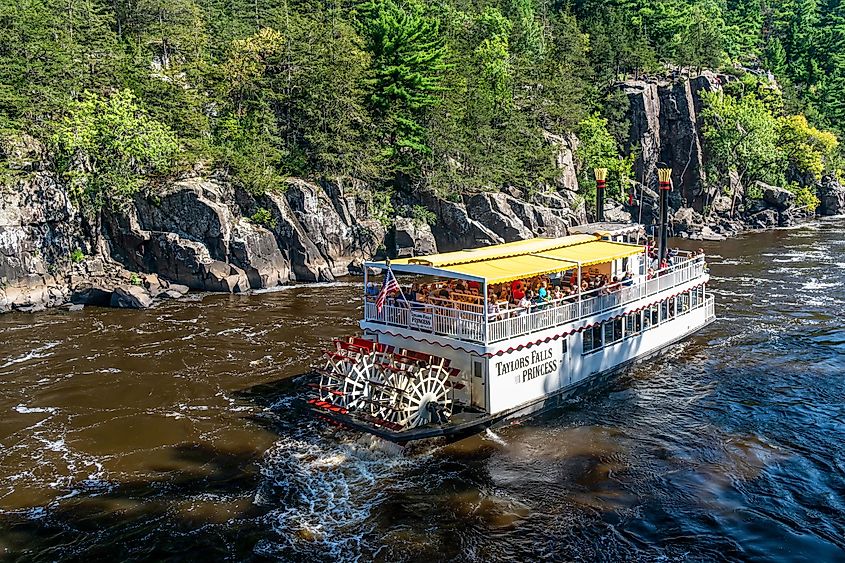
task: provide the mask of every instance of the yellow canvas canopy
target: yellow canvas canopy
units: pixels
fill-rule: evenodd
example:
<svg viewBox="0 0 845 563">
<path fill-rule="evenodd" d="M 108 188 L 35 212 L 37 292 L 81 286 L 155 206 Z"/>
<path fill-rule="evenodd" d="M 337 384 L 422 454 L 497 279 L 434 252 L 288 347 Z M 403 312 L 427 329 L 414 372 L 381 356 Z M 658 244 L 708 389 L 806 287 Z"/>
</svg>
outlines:
<svg viewBox="0 0 845 563">
<path fill-rule="evenodd" d="M 564 247 L 597 240 L 597 236 L 586 234 L 580 234 L 550 239 L 546 238 L 537 238 L 518 241 L 474 249 L 467 249 L 459 251 L 426 256 L 421 256 L 391 261 L 392 265 L 409 264 L 418 264 L 438 268 L 458 264 L 462 264 L 522 255 L 535 254 Z"/>
<path fill-rule="evenodd" d="M 607 262 L 639 254 L 645 252 L 642 246 L 599 240 L 595 240 L 591 242 L 557 249 L 538 254 L 538 256 L 551 257 L 563 260 L 578 262 L 584 267 Z"/>
<path fill-rule="evenodd" d="M 390 261 L 394 271 L 475 280 L 492 284 L 550 274 L 610 261 L 642 253 L 643 246 L 601 240 L 599 236 L 588 234 L 579 234 L 554 239 L 538 238 L 468 250 Z M 366 266 L 385 267 L 385 263 L 375 262 Z"/>
<path fill-rule="evenodd" d="M 503 283 L 519 279 L 551 274 L 579 267 L 577 263 L 538 255 L 521 255 L 469 263 L 452 265 L 441 269 L 450 272 L 482 278 L 489 284 Z"/>
</svg>

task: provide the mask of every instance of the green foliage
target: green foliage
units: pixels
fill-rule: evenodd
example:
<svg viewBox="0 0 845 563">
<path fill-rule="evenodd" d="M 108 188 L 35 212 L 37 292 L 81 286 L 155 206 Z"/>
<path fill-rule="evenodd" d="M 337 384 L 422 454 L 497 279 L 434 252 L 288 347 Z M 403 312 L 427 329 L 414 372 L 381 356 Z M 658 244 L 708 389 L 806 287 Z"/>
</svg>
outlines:
<svg viewBox="0 0 845 563">
<path fill-rule="evenodd" d="M 81 263 L 84 259 L 84 254 L 82 250 L 76 247 L 70 254 L 70 259 L 72 263 Z"/>
<path fill-rule="evenodd" d="M 238 184 L 256 195 L 283 188 L 286 176 L 363 178 L 379 188 L 385 222 L 394 190 L 429 189 L 457 202 L 466 193 L 516 186 L 529 192 L 548 188 L 559 178 L 554 159 L 560 136 L 581 130 L 587 140 L 579 152 L 585 191 L 592 191 L 592 166 L 610 167 L 610 189 L 618 195 L 631 164 L 616 154 L 628 150 L 627 97 L 618 89 L 605 87 L 616 79 L 677 69 L 694 74 L 702 67 L 722 67 L 741 76 L 725 90 L 743 109 L 754 97 L 776 121 L 774 152 L 763 156 L 772 120 L 725 115 L 723 122 L 755 124 L 745 141 L 733 147 L 730 134 L 711 133 L 707 144 L 716 148 L 714 181 L 725 182 L 728 171 L 742 172 L 744 156 L 757 160 L 744 174 L 806 181 L 837 168 L 841 147 L 827 151 L 823 130 L 842 134 L 845 115 L 845 10 L 842 2 L 814 0 L 576 0 L 567 3 L 532 0 L 364 0 L 356 2 L 217 0 L 81 0 L 70 3 L 24 0 L 0 4 L 0 135 L 27 133 L 55 144 L 63 173 L 89 209 L 123 204 L 144 185 L 154 184 L 180 163 L 227 170 Z M 0 157 L 0 181 L 21 172 Z M 807 127 L 777 121 L 789 115 L 805 115 Z M 734 70 L 735 62 L 764 70 L 758 73 Z M 767 79 L 765 69 L 774 72 L 778 85 Z M 616 142 L 612 151 L 605 132 Z M 607 123 L 596 122 L 597 110 Z"/>
<path fill-rule="evenodd" d="M 141 278 L 137 273 L 133 272 L 130 276 L 129 283 L 132 285 L 139 286 L 143 283 Z"/>
<path fill-rule="evenodd" d="M 783 178 L 783 155 L 778 146 L 779 123 L 760 100 L 752 94 L 739 98 L 715 92 L 704 94 L 705 106 L 701 116 L 704 126 L 703 135 L 710 159 L 711 172 L 727 186 L 729 172 L 736 172 L 742 184 L 748 185 L 758 180 L 770 183 L 779 183 Z"/>
<path fill-rule="evenodd" d="M 609 173 L 607 180 L 607 196 L 623 199 L 630 179 L 633 173 L 632 169 L 635 156 L 621 157 L 618 152 L 616 142 L 607 127 L 608 123 L 606 119 L 595 114 L 586 118 L 579 123 L 578 134 L 580 142 L 575 155 L 579 161 L 581 172 L 579 183 L 590 201 L 594 197 L 596 182 L 595 184 L 594 169 L 599 168 L 607 168 Z"/>
<path fill-rule="evenodd" d="M 393 224 L 394 218 L 393 193 L 389 190 L 377 190 L 370 192 L 370 215 L 380 223 L 383 227 L 388 228 Z"/>
<path fill-rule="evenodd" d="M 72 188 L 72 192 L 84 205 L 97 209 L 106 204 L 118 207 L 125 204 L 152 178 L 167 173 L 173 164 L 179 145 L 176 137 L 167 127 L 152 119 L 138 107 L 131 91 L 123 90 L 106 99 L 86 91 L 81 100 L 69 105 L 69 114 L 60 123 L 53 139 L 60 156 L 60 167 Z"/>
<path fill-rule="evenodd" d="M 836 136 L 832 132 L 822 131 L 809 125 L 805 116 L 801 115 L 783 117 L 780 121 L 780 127 L 778 145 L 786 157 L 791 175 L 796 178 L 808 177 L 813 180 L 820 180 L 824 172 L 831 171 L 838 143 Z"/>
<path fill-rule="evenodd" d="M 413 205 L 410 210 L 411 217 L 416 225 L 420 226 L 425 225 L 434 226 L 437 221 L 437 214 L 421 205 Z"/>
<path fill-rule="evenodd" d="M 386 172 L 390 175 L 411 175 L 419 168 L 419 160 L 431 152 L 424 120 L 430 109 L 437 105 L 442 75 L 446 68 L 446 50 L 439 33 L 439 21 L 425 14 L 423 4 L 415 1 L 399 3 L 395 0 L 373 0 L 363 6 L 362 32 L 372 59 L 373 86 L 369 101 L 377 123 L 383 149 L 382 156 L 385 160 Z"/>
<path fill-rule="evenodd" d="M 250 222 L 260 225 L 272 230 L 277 226 L 277 220 L 267 208 L 259 207 L 249 218 Z"/>
<path fill-rule="evenodd" d="M 785 186 L 786 188 L 796 195 L 795 205 L 796 208 L 805 208 L 808 212 L 812 213 L 817 209 L 820 204 L 820 201 L 816 194 L 815 190 L 810 186 L 802 186 L 797 183 L 790 183 Z"/>
</svg>

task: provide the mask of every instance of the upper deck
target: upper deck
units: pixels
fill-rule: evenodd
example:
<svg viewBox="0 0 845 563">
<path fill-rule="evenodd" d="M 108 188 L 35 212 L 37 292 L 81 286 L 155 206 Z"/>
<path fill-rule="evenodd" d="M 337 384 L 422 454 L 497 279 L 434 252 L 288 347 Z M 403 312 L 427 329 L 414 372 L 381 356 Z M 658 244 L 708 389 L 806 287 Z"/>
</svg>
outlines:
<svg viewBox="0 0 845 563">
<path fill-rule="evenodd" d="M 561 299 L 551 299 L 541 304 L 521 307 L 511 302 L 488 301 L 488 284 L 492 281 L 511 280 L 519 277 L 519 269 L 509 275 L 493 274 L 479 266 L 498 260 L 498 266 L 521 267 L 528 273 L 525 278 L 537 274 L 537 263 L 525 260 L 526 255 L 492 258 L 489 252 L 474 263 L 448 264 L 462 257 L 451 257 L 430 262 L 433 273 L 406 263 L 393 267 L 398 272 L 422 274 L 457 275 L 477 282 L 480 286 L 475 291 L 453 292 L 449 298 L 431 298 L 418 302 L 413 299 L 399 299 L 384 305 L 380 312 L 373 296 L 365 300 L 362 328 L 378 331 L 384 330 L 428 336 L 444 342 L 451 340 L 469 344 L 474 348 L 485 347 L 571 324 L 585 324 L 598 316 L 628 307 L 635 302 L 647 303 L 650 299 L 670 295 L 707 281 L 708 277 L 703 255 L 680 253 L 671 259 L 671 265 L 650 273 L 645 247 L 608 242 L 602 248 L 579 246 L 597 240 L 564 236 L 574 240 L 555 255 L 546 250 L 551 244 L 533 244 L 528 247 L 529 255 L 569 262 L 556 265 L 557 270 L 552 276 L 569 275 L 569 279 L 580 286 L 583 267 L 603 265 L 610 271 L 628 271 L 623 282 L 610 283 L 600 288 L 576 293 Z M 416 265 L 426 262 L 421 258 Z"/>
</svg>

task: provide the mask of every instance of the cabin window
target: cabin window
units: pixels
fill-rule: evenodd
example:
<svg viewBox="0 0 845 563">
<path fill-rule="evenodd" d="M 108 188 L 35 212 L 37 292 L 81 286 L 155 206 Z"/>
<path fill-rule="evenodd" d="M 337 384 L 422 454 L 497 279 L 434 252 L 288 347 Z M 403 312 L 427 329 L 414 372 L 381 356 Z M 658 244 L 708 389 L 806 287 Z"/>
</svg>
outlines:
<svg viewBox="0 0 845 563">
<path fill-rule="evenodd" d="M 623 320 L 621 317 L 610 321 L 607 321 L 603 324 L 604 328 L 604 340 L 605 346 L 622 340 L 623 332 L 622 334 Z"/>
<path fill-rule="evenodd" d="M 668 314 L 669 318 L 673 318 L 675 316 L 676 310 L 676 301 L 677 301 L 675 297 L 668 299 Z"/>
<path fill-rule="evenodd" d="M 660 303 L 660 316 L 659 318 L 661 322 L 667 320 L 668 318 L 668 301 L 664 301 Z"/>
<path fill-rule="evenodd" d="M 686 312 L 690 309 L 690 292 L 686 292 L 678 296 L 678 313 L 682 314 Z"/>
<path fill-rule="evenodd" d="M 633 312 L 625 316 L 625 331 L 626 337 L 635 335 L 643 331 L 643 317 L 641 312 Z"/>
<path fill-rule="evenodd" d="M 586 329 L 582 332 L 583 338 L 583 353 L 586 354 L 598 349 L 602 347 L 602 324 L 598 324 L 594 326 Z"/>
</svg>

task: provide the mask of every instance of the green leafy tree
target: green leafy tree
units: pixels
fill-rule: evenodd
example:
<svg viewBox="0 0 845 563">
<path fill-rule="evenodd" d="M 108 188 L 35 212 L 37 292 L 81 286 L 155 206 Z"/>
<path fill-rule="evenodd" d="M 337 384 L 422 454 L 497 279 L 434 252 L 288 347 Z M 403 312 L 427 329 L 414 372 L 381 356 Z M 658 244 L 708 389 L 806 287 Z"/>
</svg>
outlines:
<svg viewBox="0 0 845 563">
<path fill-rule="evenodd" d="M 794 115 L 780 119 L 778 146 L 783 152 L 788 164 L 788 172 L 791 179 L 799 181 L 805 186 L 821 179 L 823 172 L 830 171 L 835 157 L 835 152 L 838 146 L 838 140 L 833 133 L 810 126 L 805 116 L 801 115 Z"/>
<path fill-rule="evenodd" d="M 735 186 L 731 196 L 734 209 L 738 195 L 735 184 L 728 179 L 731 172 L 736 174 L 741 185 L 749 185 L 757 180 L 775 183 L 783 181 L 784 156 L 778 144 L 779 136 L 779 123 L 763 103 L 752 94 L 739 98 L 725 94 L 715 92 L 704 94 L 705 107 L 702 112 L 703 132 L 706 148 L 710 157 L 711 174 L 725 185 Z"/>
<path fill-rule="evenodd" d="M 626 191 L 633 173 L 633 165 L 636 155 L 625 157 L 620 156 L 615 139 L 608 130 L 608 121 L 595 113 L 581 121 L 578 128 L 579 143 L 576 154 L 580 171 L 579 178 L 579 183 L 587 200 L 593 200 L 596 187 L 594 172 L 595 168 L 607 168 L 609 173 L 607 180 L 607 196 L 624 199 Z"/>
<path fill-rule="evenodd" d="M 150 180 L 168 173 L 173 164 L 179 148 L 176 136 L 167 127 L 152 119 L 140 109 L 130 91 L 124 89 L 107 98 L 86 92 L 81 100 L 72 104 L 66 117 L 61 122 L 54 137 L 54 142 L 61 156 L 60 167 L 71 186 L 73 195 L 87 209 L 96 211 L 105 205 L 118 208 L 128 204 L 132 197 Z"/>
</svg>

